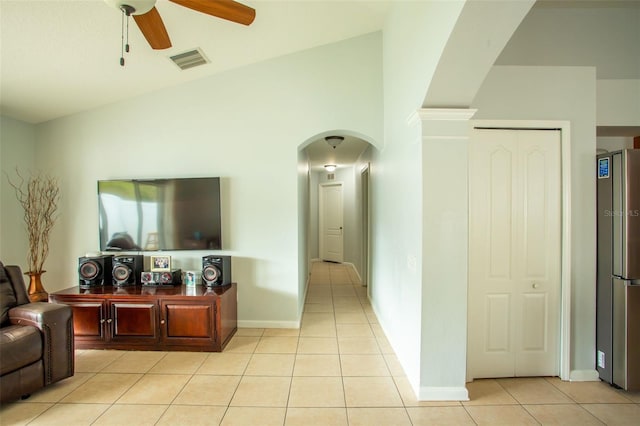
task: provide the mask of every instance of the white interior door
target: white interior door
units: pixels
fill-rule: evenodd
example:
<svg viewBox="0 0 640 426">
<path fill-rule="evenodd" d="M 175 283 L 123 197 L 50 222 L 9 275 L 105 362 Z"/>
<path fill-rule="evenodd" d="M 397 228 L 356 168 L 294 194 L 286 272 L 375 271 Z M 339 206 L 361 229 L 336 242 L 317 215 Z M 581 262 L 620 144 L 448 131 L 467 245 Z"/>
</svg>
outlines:
<svg viewBox="0 0 640 426">
<path fill-rule="evenodd" d="M 469 152 L 469 227 L 468 371 L 468 378 L 532 376 L 556 376 L 559 372 L 560 306 L 561 284 L 561 145 L 560 132 L 551 130 L 521 130 L 475 129 L 472 134 Z"/>
<path fill-rule="evenodd" d="M 319 220 L 320 228 L 320 252 L 323 260 L 342 263 L 343 259 L 343 190 L 342 183 L 335 183 L 333 184 L 322 184 L 319 191 L 320 195 L 319 205 L 320 209 L 320 216 Z"/>
</svg>

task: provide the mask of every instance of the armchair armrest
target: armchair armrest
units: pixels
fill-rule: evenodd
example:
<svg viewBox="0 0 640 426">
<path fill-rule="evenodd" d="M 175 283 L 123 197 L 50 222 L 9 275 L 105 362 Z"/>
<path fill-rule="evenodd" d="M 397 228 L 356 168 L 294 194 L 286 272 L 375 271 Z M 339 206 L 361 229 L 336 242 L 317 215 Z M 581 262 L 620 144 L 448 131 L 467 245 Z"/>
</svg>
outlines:
<svg viewBox="0 0 640 426">
<path fill-rule="evenodd" d="M 67 305 L 39 302 L 21 305 L 10 309 L 9 316 L 11 323 L 17 325 L 29 325 L 34 326 L 41 330 L 43 337 L 43 356 L 45 376 L 45 385 L 49 384 L 74 375 L 74 338 L 72 309 Z"/>
</svg>

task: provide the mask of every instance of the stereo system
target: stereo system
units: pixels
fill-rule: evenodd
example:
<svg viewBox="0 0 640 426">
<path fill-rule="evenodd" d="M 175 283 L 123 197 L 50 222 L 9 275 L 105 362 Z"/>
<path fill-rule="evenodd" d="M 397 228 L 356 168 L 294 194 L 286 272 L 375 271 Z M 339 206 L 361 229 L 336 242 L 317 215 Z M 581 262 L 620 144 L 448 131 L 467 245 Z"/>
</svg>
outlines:
<svg viewBox="0 0 640 426">
<path fill-rule="evenodd" d="M 229 256 L 210 255 L 202 257 L 202 284 L 208 287 L 212 287 L 226 285 L 231 283 L 231 257 Z"/>
<path fill-rule="evenodd" d="M 134 286 L 141 283 L 141 274 L 143 270 L 143 263 L 144 255 L 119 255 L 113 257 L 112 284 L 115 286 Z"/>
<path fill-rule="evenodd" d="M 181 269 L 173 269 L 175 270 L 161 272 L 151 271 L 152 272 L 146 271 L 141 273 L 141 282 L 143 286 L 176 286 L 182 284 L 181 275 Z"/>
<path fill-rule="evenodd" d="M 168 271 L 143 271 L 144 255 L 100 255 L 79 257 L 78 263 L 79 287 L 84 288 L 99 286 L 107 286 L 111 285 L 119 287 L 142 285 L 147 287 L 174 286 L 182 285 L 182 269 L 175 269 Z M 232 282 L 231 271 L 231 256 L 219 255 L 202 256 L 202 286 L 213 287 L 228 285 Z"/>
<path fill-rule="evenodd" d="M 79 286 L 82 288 L 97 286 L 112 285 L 112 267 L 113 255 L 101 255 L 99 256 L 92 256 L 80 257 L 78 261 Z"/>
</svg>

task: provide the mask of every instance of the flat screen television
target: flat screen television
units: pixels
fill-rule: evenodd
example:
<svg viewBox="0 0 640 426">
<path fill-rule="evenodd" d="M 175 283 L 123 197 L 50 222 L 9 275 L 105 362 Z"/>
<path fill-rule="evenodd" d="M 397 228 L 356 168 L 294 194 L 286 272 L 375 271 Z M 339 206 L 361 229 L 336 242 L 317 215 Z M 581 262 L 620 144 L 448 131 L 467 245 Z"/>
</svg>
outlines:
<svg viewBox="0 0 640 426">
<path fill-rule="evenodd" d="M 190 178 L 118 180 L 98 180 L 99 219 L 100 251 L 218 250 L 222 248 L 221 230 L 220 180 L 217 176 L 216 177 Z"/>
</svg>

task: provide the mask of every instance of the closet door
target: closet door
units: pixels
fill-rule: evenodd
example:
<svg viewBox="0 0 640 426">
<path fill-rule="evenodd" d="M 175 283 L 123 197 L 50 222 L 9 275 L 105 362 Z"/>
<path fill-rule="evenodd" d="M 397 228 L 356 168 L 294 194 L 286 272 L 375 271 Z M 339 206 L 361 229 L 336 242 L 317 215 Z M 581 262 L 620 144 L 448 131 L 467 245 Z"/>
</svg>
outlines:
<svg viewBox="0 0 640 426">
<path fill-rule="evenodd" d="M 551 130 L 523 130 L 475 129 L 470 140 L 469 156 L 469 227 L 468 371 L 468 378 L 532 376 L 554 376 L 558 374 L 560 316 L 561 268 L 561 168 L 560 132 Z"/>
</svg>

